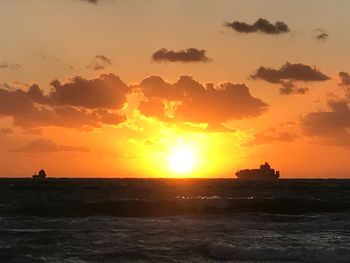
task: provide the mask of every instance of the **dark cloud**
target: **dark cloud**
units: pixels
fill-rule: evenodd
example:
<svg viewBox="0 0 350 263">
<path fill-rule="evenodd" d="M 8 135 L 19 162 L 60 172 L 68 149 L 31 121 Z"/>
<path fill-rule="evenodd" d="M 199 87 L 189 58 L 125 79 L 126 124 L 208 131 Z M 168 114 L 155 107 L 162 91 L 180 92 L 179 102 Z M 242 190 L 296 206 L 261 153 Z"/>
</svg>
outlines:
<svg viewBox="0 0 350 263">
<path fill-rule="evenodd" d="M 87 152 L 89 151 L 86 147 L 82 146 L 74 146 L 58 145 L 54 142 L 52 140 L 44 139 L 38 139 L 33 141 L 22 147 L 17 148 L 12 150 L 13 152 L 32 153 L 43 153 L 64 152 Z"/>
<path fill-rule="evenodd" d="M 211 60 L 206 56 L 206 51 L 204 50 L 199 50 L 195 48 L 191 48 L 184 50 L 176 51 L 168 50 L 164 48 L 157 51 L 152 55 L 152 59 L 155 61 L 160 62 L 207 62 Z"/>
<path fill-rule="evenodd" d="M 279 92 L 280 94 L 285 95 L 298 94 L 303 95 L 310 91 L 309 90 L 308 88 L 298 88 L 294 83 L 290 81 L 287 81 L 282 83 L 282 87 L 280 87 Z"/>
<path fill-rule="evenodd" d="M 97 4 L 98 2 L 98 0 L 82 0 L 80 1 L 88 2 L 93 4 Z"/>
<path fill-rule="evenodd" d="M 164 120 L 165 118 L 165 106 L 161 100 L 157 99 L 152 99 L 152 98 L 147 101 L 141 101 L 138 107 L 138 109 L 144 116 L 151 117 L 156 117 L 156 118 Z"/>
<path fill-rule="evenodd" d="M 260 145 L 269 144 L 277 142 L 290 142 L 295 140 L 296 136 L 288 132 L 285 132 L 277 131 L 274 129 L 268 129 L 268 130 L 256 133 L 254 136 L 254 138 L 245 144 L 243 145 L 246 146 L 253 146 Z"/>
<path fill-rule="evenodd" d="M 323 29 L 321 28 L 319 28 L 315 30 L 316 32 L 316 39 L 320 41 L 324 41 L 328 39 L 329 38 L 329 34 Z"/>
<path fill-rule="evenodd" d="M 150 76 L 142 81 L 140 85 L 143 93 L 146 97 L 151 98 L 158 98 L 167 100 L 172 101 L 178 101 L 182 99 L 184 95 L 184 91 L 180 89 L 169 83 L 168 83 L 158 76 Z"/>
<path fill-rule="evenodd" d="M 57 80 L 52 81 L 50 84 L 54 89 L 49 95 L 45 95 L 38 85 L 35 84 L 29 87 L 27 93 L 19 89 L 7 94 L 17 99 L 22 98 L 22 107 L 25 105 L 24 100 L 27 104 L 31 104 L 30 100 L 40 104 L 54 105 L 63 106 L 61 105 L 83 107 L 93 109 L 99 108 L 120 109 L 123 107 L 126 102 L 126 95 L 130 92 L 130 88 L 126 84 L 121 81 L 119 77 L 112 74 L 104 74 L 97 78 L 89 80 L 79 77 L 75 77 L 70 82 L 62 84 Z M 10 87 L 6 87 L 6 90 L 14 90 Z M 9 97 L 8 103 L 13 103 Z M 5 87 L 2 90 L 4 93 Z"/>
<path fill-rule="evenodd" d="M 21 114 L 26 114 L 34 110 L 34 104 L 31 98 L 24 91 L 20 90 L 11 90 L 0 88 L 0 116 L 16 115 Z"/>
<path fill-rule="evenodd" d="M 322 111 L 312 112 L 303 117 L 301 123 L 302 128 L 306 135 L 318 138 L 320 142 L 328 144 L 350 145 L 350 110 L 348 102 L 344 100 L 332 100 L 327 103 L 330 109 L 329 111 Z"/>
<path fill-rule="evenodd" d="M 238 119 L 259 116 L 267 110 L 267 104 L 261 100 L 252 96 L 249 91 L 248 87 L 243 84 L 222 83 L 216 87 L 212 84 L 203 85 L 193 79 L 189 76 L 182 76 L 178 82 L 172 84 L 165 82 L 161 77 L 153 76 L 142 81 L 139 88 L 148 99 L 157 99 L 169 105 L 176 104 L 172 111 L 174 111 L 171 117 L 173 122 L 188 122 L 211 123 L 221 123 L 233 119 Z M 143 103 L 140 104 L 141 112 L 145 112 L 147 107 L 146 114 L 159 117 L 163 110 L 160 103 L 152 101 L 152 105 Z"/>
<path fill-rule="evenodd" d="M 26 91 L 15 89 L 0 88 L 0 117 L 12 117 L 15 125 L 25 128 L 37 128 L 51 126 L 74 128 L 84 130 L 90 130 L 94 128 L 100 128 L 104 124 L 118 124 L 125 121 L 126 117 L 115 110 L 121 110 L 126 102 L 126 95 L 129 91 L 129 87 L 113 74 L 108 75 L 103 75 L 99 78 L 91 80 L 87 80 L 82 78 L 76 78 L 71 82 L 66 84 L 62 84 L 57 81 L 52 82 L 54 89 L 49 95 L 45 95 L 37 85 L 33 85 Z"/>
<path fill-rule="evenodd" d="M 346 72 L 339 72 L 339 76 L 340 80 L 339 85 L 342 86 L 350 86 L 350 75 Z"/>
<path fill-rule="evenodd" d="M 107 64 L 112 65 L 112 60 L 103 55 L 96 55 L 95 58 L 99 59 Z"/>
<path fill-rule="evenodd" d="M 0 69 L 8 69 L 17 70 L 22 68 L 22 66 L 18 64 L 10 63 L 0 63 Z"/>
<path fill-rule="evenodd" d="M 279 21 L 274 24 L 270 23 L 267 19 L 260 18 L 253 24 L 248 24 L 244 22 L 236 21 L 229 23 L 230 22 L 225 23 L 225 26 L 230 28 L 240 33 L 249 33 L 262 32 L 260 33 L 275 35 L 290 32 L 290 30 L 287 24 L 283 22 Z"/>
<path fill-rule="evenodd" d="M 329 34 L 325 33 L 321 33 L 317 35 L 316 38 L 318 40 L 323 40 L 323 41 L 328 39 L 329 38 Z"/>
<path fill-rule="evenodd" d="M 325 81 L 331 79 L 316 68 L 306 65 L 300 63 L 294 64 L 288 62 L 282 66 L 278 69 L 275 69 L 264 67 L 263 66 L 258 69 L 255 74 L 251 75 L 251 79 L 261 79 L 271 83 L 281 83 L 286 80 L 293 81 L 302 81 L 306 82 L 313 81 Z"/>
<path fill-rule="evenodd" d="M 52 98 L 48 96 L 45 96 L 43 90 L 41 90 L 39 86 L 37 84 L 33 84 L 35 85 L 30 86 L 27 92 L 27 95 L 35 102 L 41 104 L 49 104 L 53 102 Z"/>
<path fill-rule="evenodd" d="M 92 60 L 88 66 L 87 64 L 87 68 L 97 71 L 97 70 L 101 70 L 104 69 L 108 66 L 112 65 L 112 60 L 107 57 L 103 55 L 96 55 Z"/>
<path fill-rule="evenodd" d="M 97 111 L 101 118 L 100 120 L 102 124 L 117 125 L 127 120 L 127 118 L 126 116 L 119 113 L 117 113 L 111 112 L 105 109 L 100 109 Z"/>
<path fill-rule="evenodd" d="M 50 96 L 53 102 L 59 105 L 64 105 L 79 106 L 87 108 L 100 108 L 121 109 L 126 102 L 126 96 L 130 91 L 129 87 L 121 81 L 119 77 L 112 74 L 105 74 L 95 79 L 89 80 L 79 77 L 75 77 L 70 83 L 62 84 L 56 80 L 51 83 L 54 88 L 54 92 L 52 92 Z"/>
<path fill-rule="evenodd" d="M 102 126 L 101 116 L 95 111 L 89 111 L 85 109 L 81 108 L 77 108 L 70 106 L 58 106 L 56 107 L 36 107 L 31 111 L 25 114 L 17 114 L 13 115 L 14 125 L 26 128 L 55 126 L 59 127 L 72 128 L 83 130 L 90 130 L 94 128 L 101 128 Z"/>
</svg>

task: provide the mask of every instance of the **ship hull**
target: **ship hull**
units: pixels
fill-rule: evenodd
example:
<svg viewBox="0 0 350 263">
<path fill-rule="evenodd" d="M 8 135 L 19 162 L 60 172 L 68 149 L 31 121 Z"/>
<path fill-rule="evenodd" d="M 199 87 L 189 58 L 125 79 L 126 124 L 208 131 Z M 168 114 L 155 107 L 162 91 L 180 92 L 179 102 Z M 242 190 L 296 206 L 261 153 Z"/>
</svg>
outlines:
<svg viewBox="0 0 350 263">
<path fill-rule="evenodd" d="M 38 181 L 42 181 L 46 180 L 46 177 L 42 177 L 37 175 L 33 175 L 32 178 L 34 180 Z"/>
<path fill-rule="evenodd" d="M 278 180 L 278 177 L 267 176 L 255 175 L 251 175 L 247 176 L 237 176 L 238 181 L 239 180 L 246 181 L 274 181 Z"/>
</svg>

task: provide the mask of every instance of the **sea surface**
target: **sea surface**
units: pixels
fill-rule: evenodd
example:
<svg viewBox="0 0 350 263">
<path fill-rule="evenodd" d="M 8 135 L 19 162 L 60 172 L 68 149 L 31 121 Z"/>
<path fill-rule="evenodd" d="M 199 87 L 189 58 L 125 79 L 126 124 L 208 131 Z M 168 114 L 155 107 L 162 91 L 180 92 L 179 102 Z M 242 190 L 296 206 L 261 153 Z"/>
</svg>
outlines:
<svg viewBox="0 0 350 263">
<path fill-rule="evenodd" d="M 274 182 L 243 182 L 227 179 L 53 179 L 41 182 L 28 179 L 0 179 L 0 262 L 328 262 L 350 262 L 350 180 L 281 180 Z"/>
</svg>

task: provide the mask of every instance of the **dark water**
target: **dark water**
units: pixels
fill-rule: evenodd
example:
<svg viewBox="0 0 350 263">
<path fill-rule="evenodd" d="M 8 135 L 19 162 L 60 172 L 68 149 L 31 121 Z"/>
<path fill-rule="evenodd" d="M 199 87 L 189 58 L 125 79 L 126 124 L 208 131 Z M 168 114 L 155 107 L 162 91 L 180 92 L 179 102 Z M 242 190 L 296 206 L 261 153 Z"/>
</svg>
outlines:
<svg viewBox="0 0 350 263">
<path fill-rule="evenodd" d="M 196 180 L 76 179 L 54 179 L 43 182 L 34 182 L 28 179 L 0 179 L 0 262 L 218 262 L 350 262 L 350 180 L 281 180 L 277 182 L 240 182 L 233 180 Z"/>
</svg>

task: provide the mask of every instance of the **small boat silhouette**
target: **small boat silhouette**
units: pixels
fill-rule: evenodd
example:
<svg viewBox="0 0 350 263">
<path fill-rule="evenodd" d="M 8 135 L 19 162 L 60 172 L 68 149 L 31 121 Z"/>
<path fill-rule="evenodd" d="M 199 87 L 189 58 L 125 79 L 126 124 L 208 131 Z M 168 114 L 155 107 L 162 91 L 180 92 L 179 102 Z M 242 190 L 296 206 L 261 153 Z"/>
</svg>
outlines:
<svg viewBox="0 0 350 263">
<path fill-rule="evenodd" d="M 46 174 L 44 170 L 42 169 L 41 169 L 38 174 L 33 175 L 32 178 L 36 180 L 45 180 L 46 178 Z"/>
</svg>

